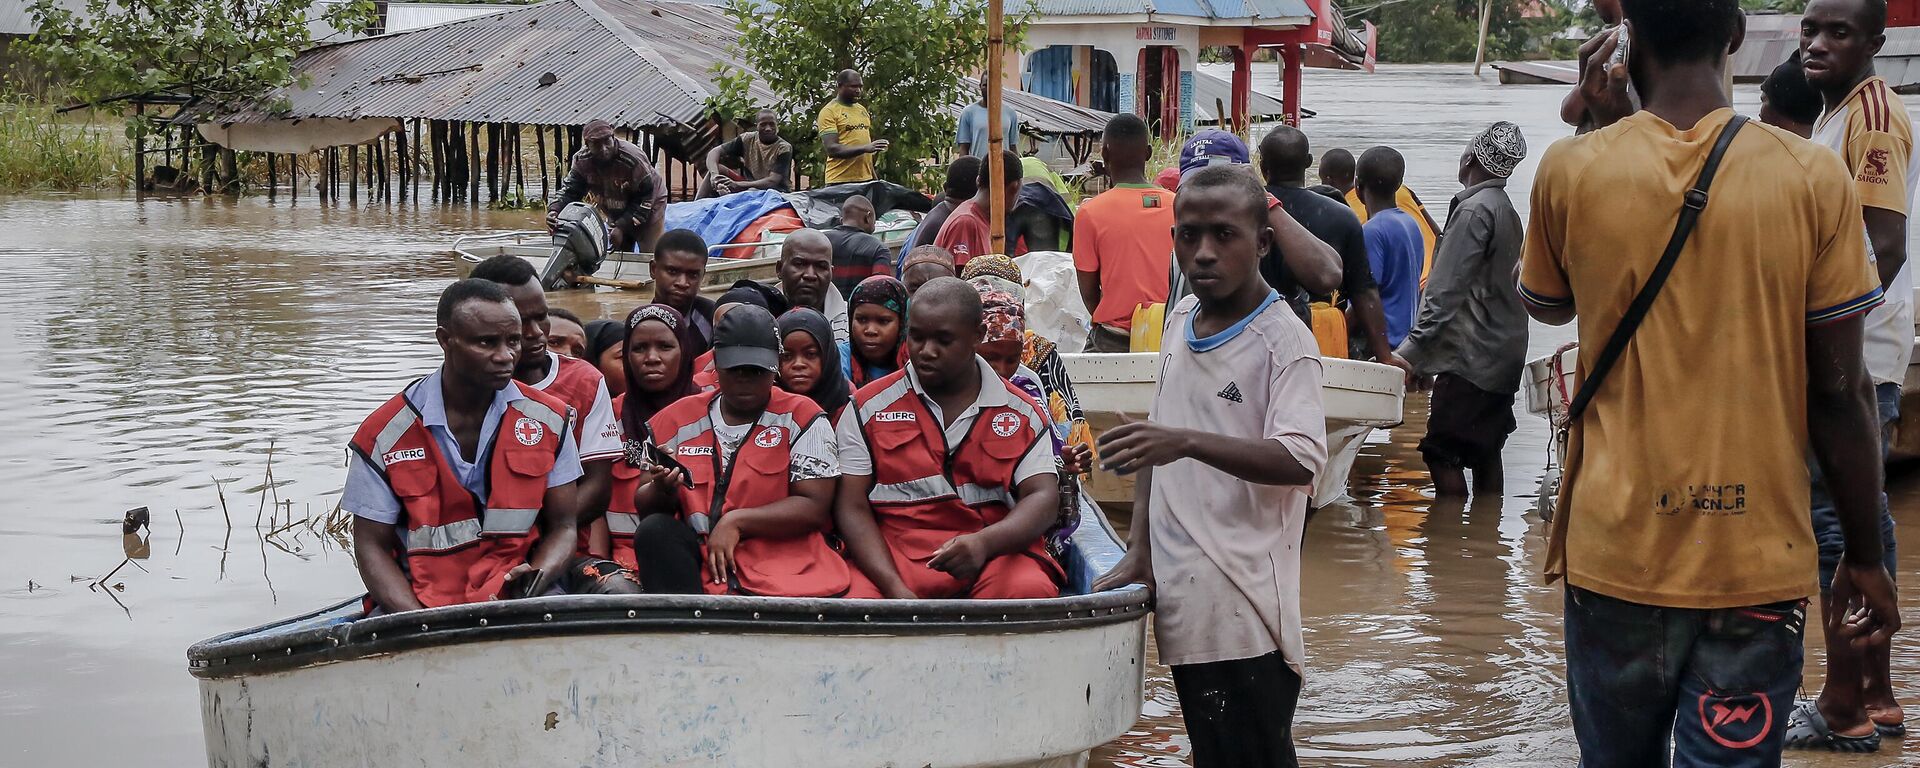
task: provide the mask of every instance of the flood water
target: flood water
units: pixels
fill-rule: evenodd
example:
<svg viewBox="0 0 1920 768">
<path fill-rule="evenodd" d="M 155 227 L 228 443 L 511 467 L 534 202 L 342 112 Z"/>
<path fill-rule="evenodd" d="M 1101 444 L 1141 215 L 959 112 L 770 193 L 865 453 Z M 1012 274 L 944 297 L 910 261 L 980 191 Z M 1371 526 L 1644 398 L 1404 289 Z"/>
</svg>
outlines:
<svg viewBox="0 0 1920 768">
<path fill-rule="evenodd" d="M 291 615 L 359 593 L 351 559 L 310 520 L 330 512 L 343 484 L 343 444 L 361 417 L 438 359 L 431 337 L 433 299 L 454 273 L 445 249 L 457 235 L 531 226 L 536 215 L 392 206 L 324 207 L 305 194 L 297 206 L 258 199 L 164 200 L 48 196 L 0 199 L 0 257 L 9 277 L 0 322 L 0 399 L 13 415 L 0 462 L 0 766 L 204 765 L 195 683 L 185 670 L 184 647 L 214 634 Z M 1414 444 L 1424 429 L 1425 400 L 1409 398 L 1406 426 L 1376 436 L 1355 468 L 1352 500 L 1320 511 L 1307 530 L 1303 596 L 1309 671 L 1296 729 L 1307 765 L 1572 765 L 1575 758 L 1562 681 L 1559 594 L 1538 578 L 1544 530 L 1532 512 L 1548 453 L 1545 424 L 1524 414 L 1506 452 L 1506 497 L 1436 506 Z M 1495 118 L 1521 123 L 1537 154 L 1563 133 L 1555 117 L 1560 88 L 1498 86 L 1459 67 L 1388 68 L 1375 75 L 1310 72 L 1305 103 L 1322 115 L 1306 125 L 1318 149 L 1391 143 L 1408 155 L 1412 185 L 1442 219 L 1463 142 Z M 1144 717 L 1132 734 L 1096 752 L 1096 765 L 1186 766 L 1176 701 L 1164 668 L 1151 666 Z M 1789 759 L 1790 766 L 1920 764 L 1893 742 L 1877 756 Z M 1920 654 L 1906 635 L 1894 651 L 1901 694 L 1912 701 Z M 1920 525 L 1920 478 L 1893 481 L 1899 522 Z M 560 302 L 592 316 L 611 315 L 632 303 L 622 294 L 564 297 Z M 127 541 L 117 527 L 123 511 L 148 506 L 151 531 Z M 1536 327 L 1532 347 L 1541 355 L 1568 339 L 1565 330 Z M 1532 162 L 1517 173 L 1512 190 L 1523 211 Z M 1904 555 L 1902 580 L 1920 576 L 1920 557 Z M 1809 645 L 1809 682 L 1817 685 L 1818 650 Z"/>
</svg>

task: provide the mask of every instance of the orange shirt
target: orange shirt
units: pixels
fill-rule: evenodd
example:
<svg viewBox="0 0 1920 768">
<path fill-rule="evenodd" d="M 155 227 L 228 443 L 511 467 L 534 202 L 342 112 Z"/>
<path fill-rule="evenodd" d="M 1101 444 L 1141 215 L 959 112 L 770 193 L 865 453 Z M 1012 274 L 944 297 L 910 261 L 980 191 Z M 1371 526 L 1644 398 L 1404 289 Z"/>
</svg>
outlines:
<svg viewBox="0 0 1920 768">
<path fill-rule="evenodd" d="M 1098 307 L 1090 308 L 1093 322 L 1129 331 L 1135 308 L 1167 301 L 1172 249 L 1173 203 L 1176 194 L 1154 185 L 1120 185 L 1085 202 L 1076 213 L 1073 238 L 1073 254 L 1076 271 L 1098 274 L 1101 295 Z"/>
</svg>

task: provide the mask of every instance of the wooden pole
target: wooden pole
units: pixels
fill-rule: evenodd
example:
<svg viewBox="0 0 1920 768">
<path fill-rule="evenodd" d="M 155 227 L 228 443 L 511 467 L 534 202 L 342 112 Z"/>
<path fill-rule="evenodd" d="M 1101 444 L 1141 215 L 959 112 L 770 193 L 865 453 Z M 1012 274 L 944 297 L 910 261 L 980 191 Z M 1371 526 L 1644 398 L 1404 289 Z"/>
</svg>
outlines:
<svg viewBox="0 0 1920 768">
<path fill-rule="evenodd" d="M 1474 72 L 1476 77 L 1480 75 L 1485 58 L 1486 44 L 1489 25 L 1491 0 L 1480 0 L 1480 13 Z"/>
<path fill-rule="evenodd" d="M 525 165 L 523 159 L 522 143 L 524 130 L 522 126 L 515 124 L 512 129 L 511 142 L 515 183 L 515 192 L 519 201 L 523 202 L 526 198 L 526 184 L 524 176 Z"/>
<path fill-rule="evenodd" d="M 1002 158 L 1004 148 L 1004 132 L 1000 130 L 1002 113 L 1002 92 L 1004 57 L 1003 0 L 989 0 L 987 7 L 988 47 L 986 104 L 989 142 L 989 150 L 984 159 L 989 165 L 990 199 L 990 253 L 1009 254 L 1006 238 L 1005 164 Z"/>
<path fill-rule="evenodd" d="M 348 150 L 348 168 L 347 175 L 349 204 L 357 203 L 360 177 L 360 154 L 358 145 L 349 145 Z"/>
<path fill-rule="evenodd" d="M 541 198 L 549 203 L 551 199 L 549 192 L 549 175 L 545 136 L 546 128 L 542 126 L 536 126 L 534 132 L 536 140 L 536 153 L 539 162 Z"/>
<path fill-rule="evenodd" d="M 272 153 L 266 153 L 265 158 L 267 166 L 267 188 L 269 201 L 275 200 L 277 195 L 277 184 L 278 186 L 276 155 Z"/>
<path fill-rule="evenodd" d="M 419 195 L 419 178 L 422 165 L 421 160 L 422 146 L 422 129 L 421 120 L 416 118 L 413 122 L 412 155 L 409 171 L 413 187 L 413 197 L 417 203 Z"/>
<path fill-rule="evenodd" d="M 395 157 L 395 164 L 399 202 L 406 203 L 408 190 L 407 185 L 410 168 L 407 162 L 408 135 L 404 124 L 402 130 L 396 134 Z"/>
<path fill-rule="evenodd" d="M 134 157 L 134 168 L 136 195 L 136 200 L 144 199 L 144 187 L 146 180 L 145 139 L 144 103 L 136 103 L 136 115 Z"/>
<path fill-rule="evenodd" d="M 468 176 L 468 187 L 470 197 L 467 202 L 471 205 L 478 205 L 480 201 L 481 168 L 480 139 L 480 132 L 477 124 L 468 124 L 465 129 L 468 135 L 468 148 L 466 160 L 466 172 Z"/>
<path fill-rule="evenodd" d="M 297 154 L 289 154 L 288 170 L 289 174 L 290 203 L 297 203 L 299 187 L 300 182 L 298 177 L 299 163 L 300 156 Z"/>
</svg>

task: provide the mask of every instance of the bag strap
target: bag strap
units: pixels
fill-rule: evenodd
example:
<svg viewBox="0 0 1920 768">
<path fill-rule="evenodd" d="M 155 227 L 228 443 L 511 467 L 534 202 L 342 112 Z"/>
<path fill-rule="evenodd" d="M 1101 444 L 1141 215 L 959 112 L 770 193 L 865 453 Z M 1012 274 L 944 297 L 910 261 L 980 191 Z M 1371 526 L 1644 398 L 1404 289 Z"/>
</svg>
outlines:
<svg viewBox="0 0 1920 768">
<path fill-rule="evenodd" d="M 1607 341 L 1569 406 L 1567 424 L 1572 423 L 1580 418 L 1642 323 L 1667 280 L 1709 200 L 1708 193 L 1732 140 L 1748 121 L 1747 117 L 1736 114 L 1722 130 L 1694 185 L 1687 193 L 1674 231 L 1659 262 L 1627 309 L 1621 321 Z"/>
</svg>

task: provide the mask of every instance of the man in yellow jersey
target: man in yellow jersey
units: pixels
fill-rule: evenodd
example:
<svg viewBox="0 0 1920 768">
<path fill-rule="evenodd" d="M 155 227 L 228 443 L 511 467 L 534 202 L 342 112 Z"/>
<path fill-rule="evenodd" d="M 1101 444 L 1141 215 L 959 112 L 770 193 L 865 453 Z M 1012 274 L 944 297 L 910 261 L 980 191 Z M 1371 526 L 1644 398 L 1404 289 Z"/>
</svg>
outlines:
<svg viewBox="0 0 1920 768">
<path fill-rule="evenodd" d="M 1802 68 L 1809 84 L 1822 95 L 1826 111 L 1816 125 L 1812 140 L 1837 152 L 1851 173 L 1862 204 L 1862 221 L 1885 302 L 1866 315 L 1863 357 L 1876 391 L 1878 434 L 1883 455 L 1898 417 L 1901 388 L 1912 354 L 1914 319 L 1912 270 L 1906 266 L 1907 217 L 1920 168 L 1912 162 L 1912 124 L 1900 100 L 1872 65 L 1885 40 L 1886 6 L 1885 0 L 1819 0 L 1810 4 L 1802 23 Z M 1831 622 L 1826 628 L 1826 680 L 1816 702 L 1801 702 L 1794 711 L 1787 736 L 1788 747 L 1855 752 L 1877 750 L 1883 737 L 1905 735 L 1904 715 L 1891 690 L 1889 646 L 1858 649 Z M 1817 465 L 1813 465 L 1812 524 L 1819 547 L 1823 615 L 1844 617 L 1847 607 L 1833 604 L 1830 586 L 1845 542 L 1832 498 Z M 1884 492 L 1875 495 L 1883 544 L 1881 559 L 1890 573 L 1895 569 L 1894 527 Z"/>
<path fill-rule="evenodd" d="M 816 122 L 826 156 L 825 181 L 828 185 L 875 180 L 876 176 L 873 155 L 890 147 L 887 139 L 872 139 L 872 118 L 865 105 L 859 102 L 864 86 L 861 73 L 850 69 L 840 72 L 836 79 L 836 97 L 822 108 Z"/>
<path fill-rule="evenodd" d="M 1547 577 L 1566 580 L 1565 642 L 1572 721 L 1584 768 L 1690 765 L 1778 767 L 1802 671 L 1804 627 L 1819 557 L 1809 517 L 1806 456 L 1816 456 L 1833 491 L 1845 549 L 1832 584 L 1837 629 L 1861 645 L 1886 644 L 1901 623 L 1892 579 L 1884 566 L 1877 503 L 1882 480 L 1870 381 L 1862 357 L 1865 314 L 1881 301 L 1881 286 L 1866 258 L 1857 185 L 1837 155 L 1781 129 L 1756 123 L 1739 126 L 1724 84 L 1730 54 L 1743 40 L 1744 17 L 1738 0 L 1622 0 L 1632 47 L 1625 73 L 1645 106 L 1635 113 L 1618 82 L 1594 91 L 1612 100 L 1587 104 L 1599 127 L 1555 144 L 1541 159 L 1534 184 L 1519 287 L 1530 314 L 1548 324 L 1578 321 L 1581 372 L 1589 375 L 1673 239 L 1686 205 L 1701 213 L 1637 330 L 1570 429 L 1568 458 L 1546 559 Z M 1692 190 L 1721 136 L 1736 129 L 1709 191 Z M 1594 55 L 1611 55 L 1613 38 Z"/>
</svg>

